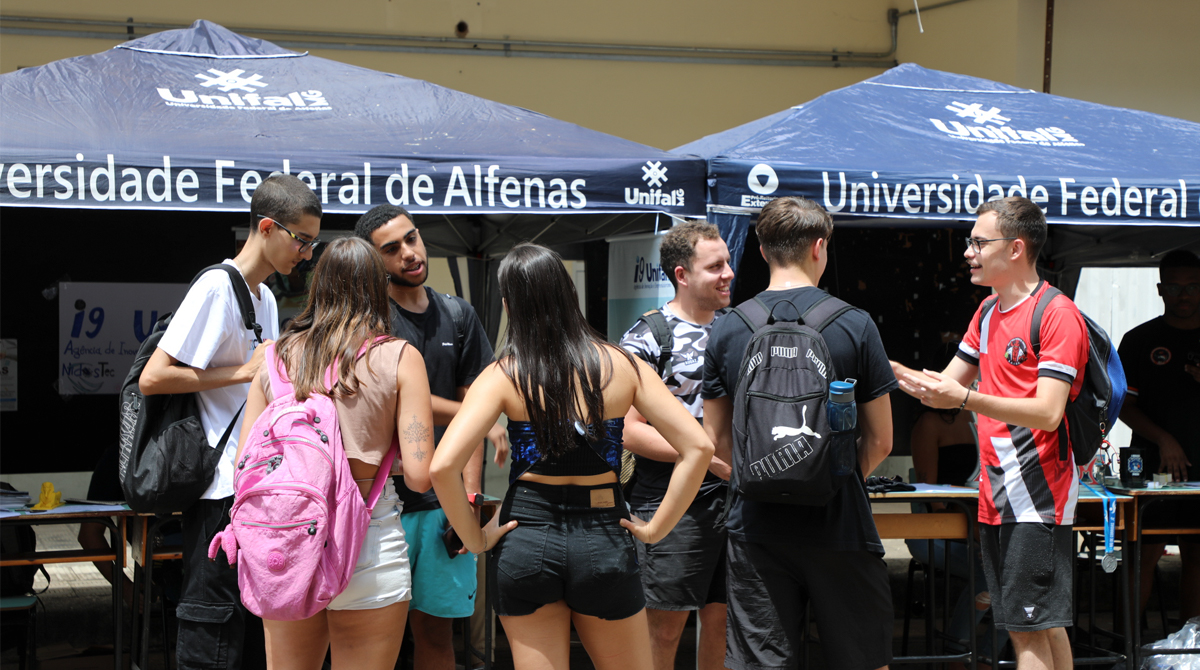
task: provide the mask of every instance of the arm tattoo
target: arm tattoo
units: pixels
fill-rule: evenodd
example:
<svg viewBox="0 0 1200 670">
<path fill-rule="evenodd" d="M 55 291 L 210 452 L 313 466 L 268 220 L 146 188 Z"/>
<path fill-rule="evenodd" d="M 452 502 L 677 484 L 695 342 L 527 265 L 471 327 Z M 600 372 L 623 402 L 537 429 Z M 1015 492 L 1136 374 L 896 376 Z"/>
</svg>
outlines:
<svg viewBox="0 0 1200 670">
<path fill-rule="evenodd" d="M 415 414 L 412 421 L 404 430 L 405 441 L 410 444 L 419 444 L 429 439 L 430 435 L 430 429 L 418 420 Z M 427 452 L 418 448 L 413 454 L 417 461 L 422 462 Z"/>
</svg>

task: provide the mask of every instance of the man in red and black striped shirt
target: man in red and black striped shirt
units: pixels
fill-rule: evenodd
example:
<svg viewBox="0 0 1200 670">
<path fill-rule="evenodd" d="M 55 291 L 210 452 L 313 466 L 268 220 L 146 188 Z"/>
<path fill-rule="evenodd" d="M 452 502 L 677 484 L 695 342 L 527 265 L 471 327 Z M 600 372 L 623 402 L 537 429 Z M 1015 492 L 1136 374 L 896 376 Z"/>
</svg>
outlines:
<svg viewBox="0 0 1200 670">
<path fill-rule="evenodd" d="M 892 363 L 902 389 L 933 408 L 965 408 L 977 414 L 981 464 L 979 517 L 981 546 L 996 626 L 1009 631 L 1018 657 L 1018 668 L 1071 668 L 1071 650 L 1065 627 L 1072 623 L 1073 524 L 1079 483 L 1067 440 L 1064 412 L 1067 401 L 1078 394 L 1088 356 L 1087 332 L 1080 312 L 1066 296 L 1056 296 L 1046 307 L 1039 330 L 1040 348 L 1036 353 L 1029 342 L 1035 304 L 1050 286 L 1039 278 L 1035 262 L 1048 234 L 1043 210 L 1026 198 L 1010 197 L 981 205 L 965 254 L 973 284 L 992 287 L 999 298 L 981 304 L 956 355 L 944 371 L 917 372 Z M 981 379 L 978 392 L 966 388 L 977 376 Z"/>
</svg>

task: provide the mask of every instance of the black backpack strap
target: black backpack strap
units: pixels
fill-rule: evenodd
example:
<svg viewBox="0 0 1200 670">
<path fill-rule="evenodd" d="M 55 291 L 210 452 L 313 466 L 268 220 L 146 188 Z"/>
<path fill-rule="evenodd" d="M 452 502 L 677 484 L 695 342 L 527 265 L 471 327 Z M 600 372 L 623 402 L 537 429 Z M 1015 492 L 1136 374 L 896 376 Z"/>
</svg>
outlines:
<svg viewBox="0 0 1200 670">
<path fill-rule="evenodd" d="M 455 359 L 457 361 L 464 347 L 465 337 L 465 316 L 463 308 L 456 299 L 448 294 L 439 294 L 442 298 L 455 326 L 456 339 L 455 340 Z"/>
<path fill-rule="evenodd" d="M 1035 306 L 1031 321 L 1030 336 L 1030 351 L 1035 358 L 1040 358 L 1040 330 L 1045 310 L 1051 301 L 1056 297 L 1063 294 L 1060 290 L 1049 285 Z M 1067 461 L 1070 457 L 1070 437 L 1065 419 L 1060 425 L 1058 430 L 1059 450 L 1060 460 Z"/>
<path fill-rule="evenodd" d="M 227 273 L 234 290 L 245 328 L 254 332 L 256 341 L 262 344 L 262 327 L 258 324 L 250 293 L 245 279 L 237 268 L 224 263 L 220 263 L 206 267 L 198 273 L 189 285 L 189 289 L 206 273 L 213 270 L 222 270 Z"/>
<path fill-rule="evenodd" d="M 646 312 L 637 320 L 646 324 L 655 341 L 659 346 L 659 354 L 656 365 L 657 371 L 664 380 L 672 376 L 673 368 L 671 360 L 673 349 L 673 333 L 660 309 L 657 308 Z"/>
<path fill-rule="evenodd" d="M 812 305 L 802 314 L 801 318 L 804 323 L 818 332 L 821 332 L 843 314 L 854 309 L 852 305 L 832 296 L 826 295 Z"/>
<path fill-rule="evenodd" d="M 751 332 L 757 331 L 761 327 L 766 324 L 770 316 L 770 311 L 760 298 L 756 297 L 733 308 L 732 312 L 742 319 Z"/>
<path fill-rule="evenodd" d="M 1031 322 L 1030 339 L 1030 350 L 1035 358 L 1040 358 L 1040 330 L 1045 310 L 1053 299 L 1062 294 L 1061 290 L 1049 285 L 1035 306 Z"/>
<path fill-rule="evenodd" d="M 991 310 L 994 308 L 998 301 L 999 297 L 994 295 L 985 300 L 982 308 L 979 313 L 978 323 L 977 326 L 980 331 L 982 339 L 982 325 L 983 321 Z"/>
</svg>

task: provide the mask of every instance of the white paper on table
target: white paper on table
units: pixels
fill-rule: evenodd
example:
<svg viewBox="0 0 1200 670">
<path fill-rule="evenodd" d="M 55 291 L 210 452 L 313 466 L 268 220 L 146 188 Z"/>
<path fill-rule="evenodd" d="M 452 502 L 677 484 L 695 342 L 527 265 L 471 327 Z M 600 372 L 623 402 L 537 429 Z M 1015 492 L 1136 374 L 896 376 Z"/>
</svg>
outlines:
<svg viewBox="0 0 1200 670">
<path fill-rule="evenodd" d="M 61 514 L 91 512 L 109 512 L 114 513 L 123 511 L 127 509 L 125 505 L 72 504 L 66 504 L 50 510 L 42 511 L 27 510 L 27 514 L 37 515 L 38 514 Z"/>
<path fill-rule="evenodd" d="M 963 486 L 931 484 L 925 483 L 912 483 L 911 485 L 915 487 L 915 493 L 964 493 L 973 491 L 975 490 Z"/>
</svg>

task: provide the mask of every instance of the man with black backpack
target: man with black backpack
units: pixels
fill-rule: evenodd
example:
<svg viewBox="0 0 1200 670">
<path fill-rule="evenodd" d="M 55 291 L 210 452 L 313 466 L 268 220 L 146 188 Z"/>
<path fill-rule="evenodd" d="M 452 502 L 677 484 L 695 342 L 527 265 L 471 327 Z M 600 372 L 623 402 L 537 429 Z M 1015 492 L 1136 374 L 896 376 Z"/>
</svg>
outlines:
<svg viewBox="0 0 1200 670">
<path fill-rule="evenodd" d="M 392 335 L 408 340 L 424 357 L 433 404 L 435 449 L 471 383 L 493 359 L 493 350 L 476 312 L 465 299 L 437 293 L 424 285 L 429 275 L 428 258 L 422 238 L 409 213 L 399 206 L 379 205 L 367 212 L 357 221 L 354 234 L 374 245 L 383 257 L 389 280 L 388 292 L 391 300 Z M 422 670 L 454 670 L 452 619 L 472 616 L 477 592 L 477 558 L 464 550 L 450 526 L 434 492 L 413 493 L 397 478 L 395 486 L 403 504 L 402 521 L 409 550 L 413 586 L 409 620 L 414 642 L 414 665 Z M 480 492 L 483 456 L 482 443 L 462 474 L 468 493 Z M 502 452 L 507 453 L 507 433 L 498 423 L 487 436 Z"/>
<path fill-rule="evenodd" d="M 728 464 L 714 458 L 697 496 L 669 536 L 652 545 L 636 542 L 646 600 L 655 670 L 671 670 L 689 611 L 697 611 L 701 633 L 698 652 L 698 669 L 715 670 L 724 667 L 726 609 L 724 508 L 727 495 Z M 646 312 L 622 338 L 619 345 L 655 368 L 669 389 L 697 420 L 703 421 L 702 381 L 705 351 L 713 324 L 723 315 L 730 302 L 733 273 L 728 249 L 715 225 L 702 222 L 688 222 L 673 227 L 660 242 L 660 265 L 675 289 L 675 297 L 660 308 Z M 678 454 L 634 407 L 625 418 L 624 447 L 637 456 L 632 490 L 628 498 L 636 516 L 648 521 L 662 503 Z"/>
<path fill-rule="evenodd" d="M 992 287 L 997 294 L 982 303 L 946 370 L 917 372 L 892 363 L 902 389 L 932 408 L 961 408 L 977 413 L 981 468 L 979 504 L 980 538 L 995 624 L 1010 633 L 1020 668 L 1071 668 L 1072 654 L 1065 627 L 1072 624 L 1073 526 L 1079 483 L 1064 414 L 1070 401 L 1080 393 L 1089 359 L 1089 330 L 1075 303 L 1039 278 L 1035 262 L 1049 232 L 1043 211 L 1034 203 L 1018 196 L 983 203 L 964 252 L 973 285 Z M 967 387 L 977 376 L 981 378 L 978 393 Z M 1040 311 L 1040 328 L 1031 329 Z"/>
<path fill-rule="evenodd" d="M 192 284 L 140 376 L 139 386 L 143 395 L 197 393 L 202 429 L 210 446 L 222 452 L 209 488 L 182 514 L 184 579 L 178 608 L 177 665 L 182 670 L 258 668 L 266 666 L 261 621 L 247 612 L 241 603 L 236 572 L 225 563 L 208 561 L 209 540 L 228 524 L 233 495 L 234 462 L 243 404 L 263 358 L 264 344 L 278 337 L 278 316 L 275 298 L 264 282 L 275 271 L 287 276 L 297 264 L 312 257 L 322 214 L 320 201 L 309 187 L 292 175 L 276 175 L 260 183 L 252 196 L 250 231 L 244 247 L 234 258 L 226 260 L 249 290 L 257 324 L 261 326 L 261 343 L 254 330 L 246 328 L 231 273 L 207 271 Z"/>
<path fill-rule="evenodd" d="M 884 667 L 891 661 L 893 616 L 884 549 L 876 529 L 863 480 L 891 451 L 892 429 L 889 392 L 897 386 L 872 317 L 816 288 L 827 265 L 832 217 L 814 201 L 787 196 L 773 200 L 763 208 L 755 228 L 770 271 L 770 286 L 753 300 L 738 306 L 714 325 L 705 354 L 703 395 L 705 427 L 716 446 L 717 457 L 731 464 L 730 499 L 726 521 L 728 610 L 726 667 L 736 670 L 797 667 L 802 654 L 801 625 L 807 604 L 812 603 L 828 667 L 861 670 Z M 826 411 L 833 381 L 854 380 L 852 398 L 857 404 L 857 429 L 831 430 Z M 841 457 L 850 458 L 845 471 L 831 468 Z M 755 378 L 775 388 L 755 389 Z"/>
</svg>

